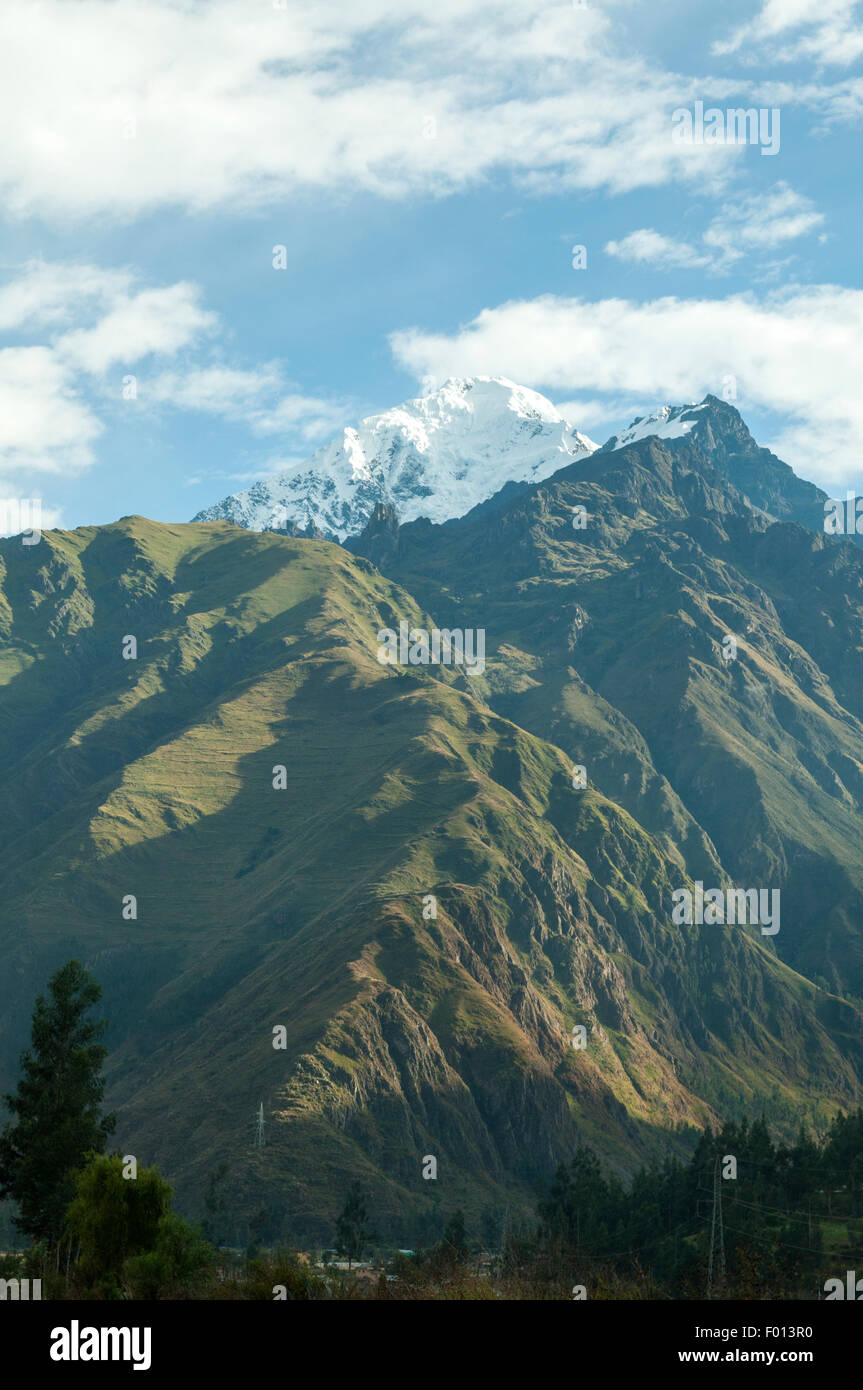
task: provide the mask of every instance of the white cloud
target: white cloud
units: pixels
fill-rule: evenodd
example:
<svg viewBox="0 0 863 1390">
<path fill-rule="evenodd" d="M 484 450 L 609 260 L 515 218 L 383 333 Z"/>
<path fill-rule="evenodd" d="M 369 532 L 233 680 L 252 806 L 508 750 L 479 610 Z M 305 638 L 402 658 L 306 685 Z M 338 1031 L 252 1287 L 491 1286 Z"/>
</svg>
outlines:
<svg viewBox="0 0 863 1390">
<path fill-rule="evenodd" d="M 631 397 L 611 397 L 599 398 L 593 397 L 581 397 L 562 400 L 555 399 L 554 404 L 562 416 L 581 430 L 589 434 L 597 429 L 602 441 L 612 433 L 611 422 L 624 420 L 627 425 L 632 418 L 633 406 Z M 642 409 L 641 414 L 648 413 Z"/>
<path fill-rule="evenodd" d="M 25 471 L 44 473 L 78 472 L 92 461 L 92 445 L 103 429 L 94 413 L 76 392 L 72 374 L 49 347 L 9 347 L 0 351 L 0 475 Z"/>
<path fill-rule="evenodd" d="M 213 330 L 217 317 L 198 306 L 199 289 L 183 282 L 170 286 L 134 290 L 134 272 L 83 265 L 30 261 L 0 289 L 0 329 L 36 341 L 11 343 L 0 351 L 0 476 L 24 472 L 77 474 L 94 460 L 94 445 L 104 427 L 93 398 L 85 394 L 94 387 L 105 392 L 105 374 L 118 363 L 134 364 L 153 355 L 169 357 Z M 71 320 L 87 326 L 67 328 Z"/>
<path fill-rule="evenodd" d="M 717 55 L 742 54 L 752 60 L 763 61 L 765 56 L 778 62 L 809 61 L 846 67 L 863 55 L 863 17 L 860 0 L 763 0 L 761 8 L 754 19 L 738 27 L 727 39 L 714 44 L 713 50 Z"/>
<path fill-rule="evenodd" d="M 390 337 L 396 360 L 419 380 L 483 374 L 502 375 L 543 391 L 608 394 L 614 400 L 685 402 L 722 391 L 723 377 L 735 376 L 742 409 L 757 407 L 781 413 L 791 423 L 776 444 L 778 452 L 802 473 L 830 488 L 842 484 L 851 472 L 860 473 L 860 440 L 863 436 L 863 292 L 826 285 L 766 295 L 740 294 L 721 299 L 667 297 L 640 304 L 620 298 L 592 302 L 548 296 L 487 309 L 452 335 L 405 330 Z"/>
<path fill-rule="evenodd" d="M 295 433 L 305 439 L 314 440 L 335 432 L 350 412 L 345 404 L 290 390 L 278 363 L 269 363 L 251 371 L 216 366 L 183 373 L 167 372 L 142 384 L 142 393 L 148 402 L 173 405 L 181 409 L 214 414 L 244 423 L 259 435 Z"/>
<path fill-rule="evenodd" d="M 0 8 L 0 49 L 4 54 L 4 80 L 0 90 L 0 188 L 8 214 L 129 219 L 162 206 L 191 210 L 252 208 L 301 192 L 369 190 L 392 198 L 418 191 L 443 194 L 506 172 L 527 188 L 629 190 L 674 180 L 717 180 L 732 169 L 740 150 L 680 145 L 670 139 L 670 112 L 683 101 L 741 92 L 740 82 L 685 79 L 633 55 L 614 30 L 606 7 L 539 0 L 443 0 L 431 6 L 424 0 L 287 0 L 284 10 L 262 0 L 75 0 L 6 0 Z"/>
<path fill-rule="evenodd" d="M 76 474 L 94 462 L 94 444 L 104 429 L 102 415 L 120 398 L 129 367 L 134 367 L 137 408 L 167 407 L 215 415 L 244 425 L 256 436 L 294 436 L 298 444 L 327 438 L 353 413 L 347 403 L 304 393 L 286 378 L 280 362 L 263 363 L 251 371 L 220 363 L 200 365 L 201 348 L 214 351 L 218 316 L 201 306 L 199 286 L 186 282 L 156 287 L 140 287 L 136 271 L 31 261 L 0 287 L 0 328 L 36 342 L 11 344 L 0 351 L 0 476 L 26 471 Z M 165 366 L 163 360 L 181 357 L 179 365 Z M 69 328 L 71 318 L 80 326 Z"/>
<path fill-rule="evenodd" d="M 293 393 L 284 396 L 254 424 L 259 433 L 284 434 L 290 431 L 298 432 L 301 437 L 310 441 L 328 437 L 337 431 L 352 414 L 346 407 L 329 400 Z"/>
<path fill-rule="evenodd" d="M 74 314 L 106 304 L 128 290 L 132 279 L 129 271 L 106 269 L 85 264 L 49 263 L 39 260 L 32 260 L 24 265 L 15 279 L 0 287 L 0 331 L 6 332 L 28 326 L 61 325 L 72 320 Z"/>
<path fill-rule="evenodd" d="M 723 270 L 750 251 L 772 251 L 778 246 L 812 232 L 823 224 L 825 219 L 808 197 L 797 192 L 781 181 L 768 192 L 725 202 L 721 212 L 715 216 L 704 233 L 701 251 L 689 243 L 668 237 L 651 229 L 638 229 L 618 241 L 609 241 L 604 248 L 606 253 L 626 261 L 652 265 L 660 269 L 701 268 Z"/>
<path fill-rule="evenodd" d="M 768 193 L 755 195 L 727 204 L 705 232 L 703 244 L 719 253 L 721 264 L 736 260 L 749 251 L 770 251 L 787 242 L 808 234 L 824 224 L 824 215 L 818 212 L 810 199 L 792 189 L 785 183 L 779 183 Z"/>
<path fill-rule="evenodd" d="M 711 257 L 700 253 L 688 243 L 667 237 L 651 229 L 638 229 L 619 241 L 609 240 L 604 249 L 606 253 L 622 260 L 644 264 L 650 264 L 665 268 L 690 268 L 704 267 L 710 264 Z"/>
<path fill-rule="evenodd" d="M 159 403 L 168 403 L 182 409 L 222 415 L 233 418 L 243 418 L 260 411 L 264 402 L 281 388 L 281 373 L 275 364 L 265 364 L 256 370 L 250 371 L 217 366 L 190 371 L 185 373 L 165 372 L 146 383 L 146 399 Z"/>
<path fill-rule="evenodd" d="M 152 354 L 172 355 L 214 329 L 217 322 L 216 315 L 199 307 L 200 289 L 184 281 L 170 286 L 144 290 L 129 296 L 118 296 L 111 308 L 93 327 L 68 332 L 57 340 L 57 351 L 66 359 L 90 373 L 103 373 L 118 363 L 132 364 Z"/>
</svg>

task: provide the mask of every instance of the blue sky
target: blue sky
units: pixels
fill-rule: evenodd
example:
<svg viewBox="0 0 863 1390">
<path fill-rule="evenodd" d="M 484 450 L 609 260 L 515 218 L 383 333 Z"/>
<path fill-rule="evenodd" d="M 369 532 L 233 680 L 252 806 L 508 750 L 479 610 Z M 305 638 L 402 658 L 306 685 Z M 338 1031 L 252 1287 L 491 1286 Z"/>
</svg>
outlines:
<svg viewBox="0 0 863 1390">
<path fill-rule="evenodd" d="M 654 405 L 722 393 L 729 380 L 755 437 L 831 491 L 863 487 L 863 393 L 860 140 L 863 121 L 863 6 L 851 0 L 771 0 L 749 3 L 565 3 L 389 0 L 284 0 L 135 0 L 7 0 L 0 14 L 3 224 L 0 297 L 0 496 L 42 499 L 49 520 L 74 527 L 133 513 L 184 521 L 201 508 L 312 451 L 345 424 L 429 389 L 451 375 L 502 374 L 545 393 L 598 442 Z M 778 152 L 765 156 L 758 144 L 676 142 L 672 112 L 704 107 L 780 111 Z M 572 246 L 586 247 L 586 269 L 573 269 Z M 284 246 L 286 269 L 273 268 L 273 247 Z"/>
</svg>

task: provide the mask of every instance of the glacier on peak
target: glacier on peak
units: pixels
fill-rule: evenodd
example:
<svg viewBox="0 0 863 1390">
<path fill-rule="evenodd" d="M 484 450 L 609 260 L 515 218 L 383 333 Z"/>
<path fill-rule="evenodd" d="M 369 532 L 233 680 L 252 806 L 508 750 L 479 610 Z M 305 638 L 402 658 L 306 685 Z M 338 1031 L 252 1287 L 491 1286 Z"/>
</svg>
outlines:
<svg viewBox="0 0 863 1390">
<path fill-rule="evenodd" d="M 667 439 L 683 437 L 690 432 L 697 422 L 699 413 L 707 409 L 707 401 L 699 403 L 690 403 L 678 406 L 665 405 L 650 415 L 636 417 L 629 426 L 618 435 L 613 435 L 603 446 L 603 452 L 609 452 L 622 448 L 631 443 L 650 437 Z"/>
<path fill-rule="evenodd" d="M 363 530 L 377 503 L 391 503 L 401 523 L 424 517 L 439 523 L 463 515 L 498 492 L 508 482 L 534 483 L 544 480 L 576 459 L 589 457 L 599 447 L 571 423 L 541 394 L 501 377 L 452 378 L 434 391 L 347 427 L 307 459 L 197 513 L 195 521 L 226 520 L 253 530 L 314 529 L 339 542 Z"/>
</svg>

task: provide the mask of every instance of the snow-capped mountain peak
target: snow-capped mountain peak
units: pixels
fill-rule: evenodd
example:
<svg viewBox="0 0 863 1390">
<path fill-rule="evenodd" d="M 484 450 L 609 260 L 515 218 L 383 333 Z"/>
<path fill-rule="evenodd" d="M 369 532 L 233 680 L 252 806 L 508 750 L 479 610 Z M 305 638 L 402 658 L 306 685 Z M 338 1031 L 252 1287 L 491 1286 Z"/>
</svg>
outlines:
<svg viewBox="0 0 863 1390">
<path fill-rule="evenodd" d="M 496 493 L 508 482 L 539 482 L 579 457 L 587 457 L 599 447 L 562 416 L 548 398 L 504 378 L 480 376 L 450 379 L 436 391 L 349 426 L 306 460 L 196 514 L 195 521 L 227 520 L 254 530 L 297 528 L 317 531 L 341 541 L 363 529 L 377 502 L 392 504 L 401 523 L 425 517 L 437 523 L 461 516 Z"/>
<path fill-rule="evenodd" d="M 629 444 L 652 436 L 664 439 L 679 438 L 689 433 L 698 421 L 698 414 L 707 408 L 707 402 L 673 406 L 666 405 L 648 416 L 638 417 L 619 435 L 612 436 L 603 447 L 603 453 L 622 448 Z"/>
</svg>

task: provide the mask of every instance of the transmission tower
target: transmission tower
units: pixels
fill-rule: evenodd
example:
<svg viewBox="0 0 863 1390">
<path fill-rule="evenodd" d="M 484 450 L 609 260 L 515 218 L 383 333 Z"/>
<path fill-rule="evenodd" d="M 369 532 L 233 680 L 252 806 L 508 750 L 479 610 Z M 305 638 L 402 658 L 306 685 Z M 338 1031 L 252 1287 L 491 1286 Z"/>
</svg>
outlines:
<svg viewBox="0 0 863 1390">
<path fill-rule="evenodd" d="M 711 1240 L 708 1269 L 707 1299 L 718 1297 L 723 1293 L 726 1273 L 722 1208 L 722 1194 L 720 1167 L 720 1158 L 717 1154 L 714 1172 L 713 1205 L 711 1229 Z"/>
<path fill-rule="evenodd" d="M 265 1143 L 264 1130 L 264 1107 L 263 1102 L 261 1102 L 255 1115 L 255 1128 L 254 1147 L 259 1148 L 263 1148 Z"/>
</svg>

